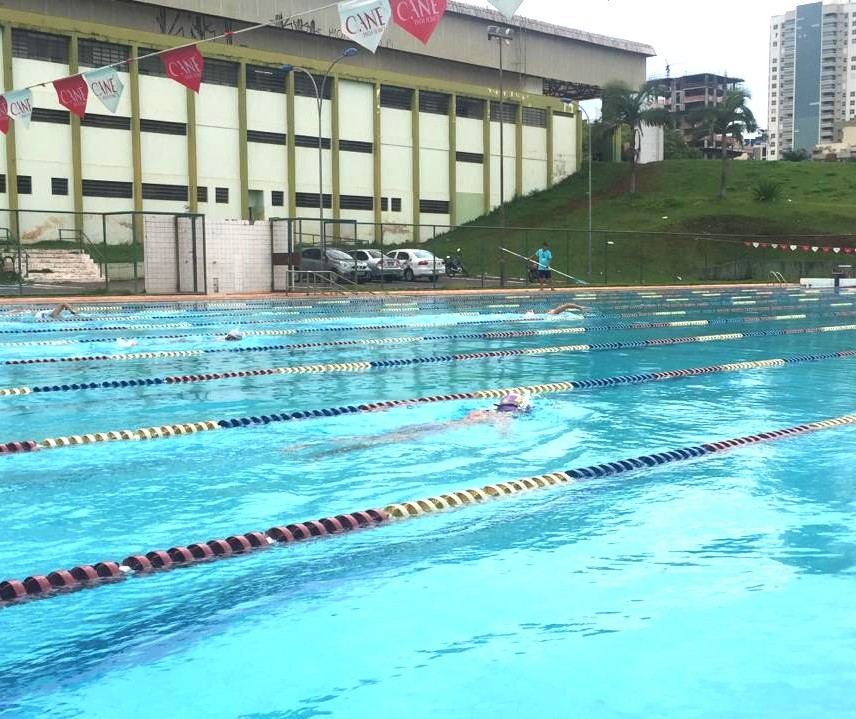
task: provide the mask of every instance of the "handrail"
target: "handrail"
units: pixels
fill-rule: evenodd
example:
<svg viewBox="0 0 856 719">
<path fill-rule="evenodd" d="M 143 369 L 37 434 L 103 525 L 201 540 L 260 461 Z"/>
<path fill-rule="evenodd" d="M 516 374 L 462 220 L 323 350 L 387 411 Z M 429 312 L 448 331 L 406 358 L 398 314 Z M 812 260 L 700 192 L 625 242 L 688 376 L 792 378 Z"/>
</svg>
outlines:
<svg viewBox="0 0 856 719">
<path fill-rule="evenodd" d="M 787 285 L 787 282 L 783 274 L 777 271 L 770 271 L 770 277 L 773 284 Z"/>
</svg>

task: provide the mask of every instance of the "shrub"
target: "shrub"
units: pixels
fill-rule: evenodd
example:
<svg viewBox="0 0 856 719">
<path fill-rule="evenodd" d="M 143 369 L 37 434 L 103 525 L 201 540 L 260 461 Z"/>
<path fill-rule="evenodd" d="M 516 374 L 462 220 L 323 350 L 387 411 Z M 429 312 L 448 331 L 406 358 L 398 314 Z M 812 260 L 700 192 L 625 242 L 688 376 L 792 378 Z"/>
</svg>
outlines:
<svg viewBox="0 0 856 719">
<path fill-rule="evenodd" d="M 766 179 L 761 179 L 752 188 L 753 198 L 758 202 L 765 202 L 767 203 L 774 202 L 780 199 L 782 195 L 782 185 L 774 180 Z"/>
</svg>

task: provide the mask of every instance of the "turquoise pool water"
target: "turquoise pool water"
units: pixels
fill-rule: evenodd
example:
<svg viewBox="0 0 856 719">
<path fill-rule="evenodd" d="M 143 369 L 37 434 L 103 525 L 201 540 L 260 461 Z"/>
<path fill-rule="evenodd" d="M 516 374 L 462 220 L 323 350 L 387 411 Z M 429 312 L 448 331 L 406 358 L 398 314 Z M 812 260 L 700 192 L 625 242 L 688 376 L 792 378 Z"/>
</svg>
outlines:
<svg viewBox="0 0 856 719">
<path fill-rule="evenodd" d="M 850 607 L 856 578 L 856 478 L 850 452 L 856 428 L 846 426 L 620 477 L 595 479 L 382 527 L 140 577 L 0 609 L 0 717 L 299 717 L 372 715 L 418 717 L 852 717 L 856 667 L 856 616 Z M 363 371 L 253 376 L 188 383 L 61 390 L 0 397 L 0 443 L 281 413 L 471 391 L 833 353 L 856 349 L 856 302 L 852 296 L 759 287 L 758 291 L 577 293 L 593 311 L 586 318 L 542 316 L 553 296 L 388 300 L 91 307 L 80 322 L 33 323 L 31 307 L 0 310 L 0 388 L 55 388 L 288 367 L 392 361 L 588 344 L 619 347 L 377 367 Z M 455 425 L 448 431 L 421 435 L 422 427 L 457 421 L 493 401 L 472 399 L 215 431 L 158 440 L 103 443 L 0 456 L 0 580 L 31 575 L 469 488 L 784 428 L 856 412 L 856 359 L 834 358 L 785 366 L 535 396 L 533 412 L 508 424 Z M 806 332 L 627 348 L 638 341 L 802 329 Z M 9 365 L 8 361 L 225 350 L 196 355 Z M 249 335 L 235 348 L 219 338 L 231 328 L 295 334 Z M 564 334 L 486 338 L 475 334 L 566 330 Z M 415 429 L 414 437 L 385 445 L 376 440 Z M 343 345 L 329 343 L 394 338 L 400 343 Z M 649 327 L 705 320 L 708 326 Z M 265 349 L 309 342 L 321 347 Z"/>
</svg>

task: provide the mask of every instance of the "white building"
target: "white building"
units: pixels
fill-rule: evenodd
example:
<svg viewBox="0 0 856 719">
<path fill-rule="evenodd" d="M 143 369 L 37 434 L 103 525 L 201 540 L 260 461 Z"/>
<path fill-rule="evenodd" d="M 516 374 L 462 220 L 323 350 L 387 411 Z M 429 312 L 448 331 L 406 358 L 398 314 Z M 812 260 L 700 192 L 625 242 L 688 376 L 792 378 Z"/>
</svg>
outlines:
<svg viewBox="0 0 856 719">
<path fill-rule="evenodd" d="M 769 143 L 768 160 L 779 160 L 787 150 L 804 150 L 809 153 L 815 145 L 835 142 L 835 126 L 856 117 L 856 3 L 827 3 L 817 2 L 798 6 L 796 10 L 771 18 L 769 42 Z"/>
</svg>

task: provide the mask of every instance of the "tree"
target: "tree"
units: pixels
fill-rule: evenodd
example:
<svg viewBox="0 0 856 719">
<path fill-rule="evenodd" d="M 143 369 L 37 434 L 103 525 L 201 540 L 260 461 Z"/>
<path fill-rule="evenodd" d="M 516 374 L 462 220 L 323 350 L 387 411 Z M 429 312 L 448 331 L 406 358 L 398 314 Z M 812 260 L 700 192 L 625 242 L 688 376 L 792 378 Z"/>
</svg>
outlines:
<svg viewBox="0 0 856 719">
<path fill-rule="evenodd" d="M 613 130 L 626 125 L 630 132 L 630 145 L 629 160 L 631 168 L 630 193 L 635 195 L 637 187 L 637 168 L 640 151 L 640 144 L 643 125 L 665 127 L 671 124 L 671 114 L 667 108 L 660 106 L 653 106 L 654 101 L 663 94 L 659 86 L 647 83 L 638 90 L 633 90 L 623 83 L 618 82 L 608 84 L 604 89 L 602 101 L 602 114 L 604 125 Z"/>
<path fill-rule="evenodd" d="M 791 162 L 799 162 L 806 161 L 810 158 L 808 153 L 804 148 L 799 150 L 788 150 L 782 153 L 782 159 Z"/>
<path fill-rule="evenodd" d="M 680 130 L 670 128 L 666 128 L 664 132 L 664 159 L 668 160 L 689 159 L 703 159 L 703 153 L 696 148 L 689 145 L 686 141 L 683 134 Z"/>
<path fill-rule="evenodd" d="M 714 140 L 718 135 L 721 145 L 721 154 L 720 199 L 725 199 L 727 191 L 728 163 L 729 160 L 728 143 L 729 136 L 736 142 L 742 142 L 744 133 L 755 132 L 758 128 L 755 118 L 747 103 L 751 96 L 748 90 L 741 88 L 729 90 L 724 96 L 721 103 L 703 108 L 691 116 L 694 122 Z"/>
</svg>

